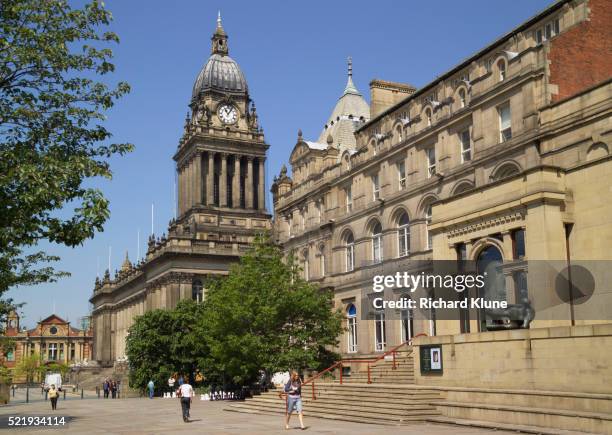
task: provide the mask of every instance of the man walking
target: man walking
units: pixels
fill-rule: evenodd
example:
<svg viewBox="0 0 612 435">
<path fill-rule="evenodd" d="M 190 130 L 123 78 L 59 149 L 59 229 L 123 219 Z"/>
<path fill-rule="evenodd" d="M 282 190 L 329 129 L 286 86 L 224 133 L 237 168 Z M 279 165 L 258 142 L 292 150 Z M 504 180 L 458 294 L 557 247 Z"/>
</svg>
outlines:
<svg viewBox="0 0 612 435">
<path fill-rule="evenodd" d="M 194 391 L 192 387 L 189 383 L 185 382 L 179 387 L 177 392 L 181 402 L 182 416 L 184 422 L 188 422 L 190 417 L 190 408 L 193 396 L 194 396 Z"/>
<path fill-rule="evenodd" d="M 109 392 L 110 386 L 108 378 L 107 377 L 104 381 L 103 385 L 104 397 L 106 400 L 109 396 Z"/>
<path fill-rule="evenodd" d="M 154 393 L 154 383 L 152 379 L 151 379 L 147 385 L 147 386 L 149 393 L 149 398 L 152 399 L 153 399 Z"/>
</svg>

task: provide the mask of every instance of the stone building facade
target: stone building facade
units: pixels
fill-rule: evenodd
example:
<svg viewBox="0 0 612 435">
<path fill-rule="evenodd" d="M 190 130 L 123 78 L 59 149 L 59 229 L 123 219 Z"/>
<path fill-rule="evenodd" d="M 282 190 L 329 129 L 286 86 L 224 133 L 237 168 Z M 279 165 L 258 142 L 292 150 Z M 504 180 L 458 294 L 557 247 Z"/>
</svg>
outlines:
<svg viewBox="0 0 612 435">
<path fill-rule="evenodd" d="M 2 360 L 2 365 L 9 368 L 17 366 L 24 356 L 34 354 L 39 355 L 44 363 L 58 362 L 68 364 L 78 363 L 91 360 L 93 343 L 93 335 L 90 326 L 85 321 L 82 329 L 76 328 L 67 321 L 54 314 L 38 322 L 34 328 L 30 329 L 21 328 L 19 315 L 13 311 L 7 317 L 7 323 L 4 335 L 14 341 L 14 349 Z"/>
<path fill-rule="evenodd" d="M 97 280 L 91 300 L 93 305 L 94 359 L 104 365 L 125 358 L 126 335 L 136 316 L 157 308 L 173 308 L 180 299 L 190 298 L 201 301 L 204 296 L 204 285 L 207 277 L 227 274 L 230 267 L 248 248 L 255 235 L 271 228 L 271 217 L 266 210 L 265 197 L 265 160 L 268 147 L 243 73 L 238 65 L 229 55 L 228 38 L 219 18 L 212 40 L 211 56 L 196 78 L 183 133 L 174 156 L 178 180 L 178 217 L 170 222 L 167 234 L 158 239 L 150 238 L 146 258 L 136 265 L 131 264 L 127 256 L 120 271 L 111 278 L 108 270 L 102 280 Z"/>
<path fill-rule="evenodd" d="M 360 103 L 361 113 L 336 114 L 337 108 L 316 143 L 305 140 L 300 132 L 290 158 L 291 178 L 284 167 L 272 186 L 275 213 L 274 230 L 276 241 L 299 256 L 305 278 L 335 292 L 335 307 L 345 312 L 347 329 L 340 342 L 341 353 L 366 355 L 387 350 L 418 334 L 439 335 L 488 331 L 495 326 L 478 311 L 466 310 L 453 319 L 436 319 L 435 314 L 401 310 L 393 320 L 378 312 L 368 319 L 361 318 L 363 299 L 371 297 L 373 276 L 401 271 L 417 272 L 435 260 L 501 261 L 507 302 L 550 300 L 557 311 L 549 316 L 539 312 L 530 328 L 610 321 L 609 309 L 598 318 L 577 320 L 566 303 L 548 288 L 530 285 L 526 276 L 530 261 L 557 261 L 571 265 L 574 260 L 612 260 L 612 193 L 609 180 L 612 173 L 612 140 L 611 27 L 612 11 L 605 0 L 559 1 L 418 90 L 408 85 L 372 81 L 370 112 Z M 339 122 L 343 115 L 352 120 L 355 141 L 340 143 L 330 128 L 331 121 Z M 609 301 L 609 294 L 581 306 Z"/>
</svg>

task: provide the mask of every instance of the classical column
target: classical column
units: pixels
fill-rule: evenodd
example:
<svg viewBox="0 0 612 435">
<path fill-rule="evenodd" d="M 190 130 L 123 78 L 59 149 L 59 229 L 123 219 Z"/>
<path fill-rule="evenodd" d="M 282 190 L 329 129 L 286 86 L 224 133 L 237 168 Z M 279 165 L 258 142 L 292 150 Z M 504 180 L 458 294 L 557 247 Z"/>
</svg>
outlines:
<svg viewBox="0 0 612 435">
<path fill-rule="evenodd" d="M 190 209 L 193 203 L 193 188 L 192 175 L 193 163 L 190 159 L 186 166 L 186 195 L 187 199 L 186 204 L 186 210 Z"/>
<path fill-rule="evenodd" d="M 214 205 L 214 153 L 210 151 L 208 153 L 208 161 L 207 184 L 207 205 Z"/>
<path fill-rule="evenodd" d="M 253 156 L 247 156 L 247 176 L 245 184 L 245 205 L 247 209 L 253 209 L 253 199 L 254 201 L 253 194 L 254 190 L 253 189 Z"/>
<path fill-rule="evenodd" d="M 258 180 L 258 201 L 259 203 L 258 208 L 261 210 L 265 210 L 265 180 L 264 167 L 265 159 L 261 156 L 258 160 L 259 177 Z"/>
<path fill-rule="evenodd" d="M 234 159 L 234 171 L 232 181 L 232 208 L 240 208 L 240 173 L 241 175 L 240 156 L 235 154 Z"/>
<path fill-rule="evenodd" d="M 227 153 L 221 153 L 221 171 L 219 185 L 220 185 L 219 192 L 219 202 L 221 207 L 227 207 Z"/>
<path fill-rule="evenodd" d="M 197 152 L 195 158 L 195 174 L 194 178 L 195 204 L 202 204 L 202 167 L 201 169 L 202 163 L 202 156 L 200 152 Z"/>
</svg>

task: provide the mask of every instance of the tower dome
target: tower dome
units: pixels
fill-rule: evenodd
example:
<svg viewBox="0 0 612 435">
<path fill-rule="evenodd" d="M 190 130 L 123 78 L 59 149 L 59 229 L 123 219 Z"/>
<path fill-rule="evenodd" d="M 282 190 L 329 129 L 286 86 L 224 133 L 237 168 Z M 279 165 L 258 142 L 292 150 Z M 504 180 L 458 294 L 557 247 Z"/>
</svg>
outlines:
<svg viewBox="0 0 612 435">
<path fill-rule="evenodd" d="M 234 94 L 248 94 L 248 88 L 246 80 L 237 62 L 228 55 L 229 52 L 227 42 L 228 38 L 222 26 L 220 12 L 217 21 L 217 27 L 211 39 L 212 43 L 211 55 L 205 65 L 199 73 L 194 85 L 192 94 L 192 98 L 195 99 L 203 92 L 212 91 Z"/>
</svg>

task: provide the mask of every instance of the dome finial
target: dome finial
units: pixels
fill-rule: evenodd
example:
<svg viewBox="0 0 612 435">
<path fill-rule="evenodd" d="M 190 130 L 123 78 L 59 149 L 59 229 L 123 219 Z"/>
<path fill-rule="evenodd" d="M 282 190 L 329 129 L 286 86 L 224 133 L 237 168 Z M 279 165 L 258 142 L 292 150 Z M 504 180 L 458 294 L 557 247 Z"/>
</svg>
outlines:
<svg viewBox="0 0 612 435">
<path fill-rule="evenodd" d="M 349 94 L 361 95 L 355 86 L 352 79 L 353 71 L 352 61 L 352 57 L 350 55 L 347 59 L 348 67 L 348 77 L 347 84 L 344 91 L 344 95 Z"/>
<path fill-rule="evenodd" d="M 222 24 L 221 13 L 219 9 L 218 13 L 217 22 L 217 26 L 218 30 L 220 27 L 222 30 Z"/>
</svg>

